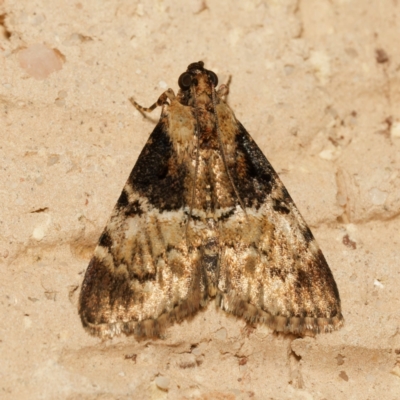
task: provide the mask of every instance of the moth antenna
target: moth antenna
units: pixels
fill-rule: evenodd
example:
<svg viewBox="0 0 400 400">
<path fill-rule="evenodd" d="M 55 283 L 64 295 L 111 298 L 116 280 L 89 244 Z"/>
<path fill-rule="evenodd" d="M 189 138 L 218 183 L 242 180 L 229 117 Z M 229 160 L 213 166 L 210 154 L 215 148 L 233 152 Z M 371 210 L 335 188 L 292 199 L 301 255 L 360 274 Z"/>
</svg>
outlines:
<svg viewBox="0 0 400 400">
<path fill-rule="evenodd" d="M 213 112 L 215 116 L 215 122 L 216 126 L 219 145 L 221 150 L 221 154 L 224 166 L 230 182 L 233 188 L 238 200 L 241 207 L 247 218 L 247 214 L 245 206 L 242 200 L 235 184 L 232 177 L 227 164 L 226 159 L 225 151 L 222 139 L 222 135 L 220 130 L 218 117 L 216 109 L 216 105 L 215 88 L 213 84 L 211 84 L 212 90 L 212 94 Z"/>
<path fill-rule="evenodd" d="M 189 213 L 185 231 L 186 241 L 189 247 L 188 234 L 188 229 L 192 214 L 193 207 L 194 203 L 196 183 L 198 173 L 199 163 L 199 143 L 200 145 L 199 136 L 199 126 L 200 126 L 199 122 L 197 104 L 196 92 L 197 91 L 193 90 L 194 100 L 194 105 L 196 124 L 196 129 L 195 133 L 196 137 L 196 150 L 195 169 L 193 179 L 192 191 L 191 196 Z"/>
</svg>

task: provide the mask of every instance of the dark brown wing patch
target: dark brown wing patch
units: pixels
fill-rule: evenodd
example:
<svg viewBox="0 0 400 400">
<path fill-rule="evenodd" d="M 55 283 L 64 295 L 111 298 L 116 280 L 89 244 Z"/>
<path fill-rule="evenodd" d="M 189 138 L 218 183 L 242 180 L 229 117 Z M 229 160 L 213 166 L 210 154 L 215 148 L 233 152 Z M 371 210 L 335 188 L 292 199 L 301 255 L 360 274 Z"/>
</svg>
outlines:
<svg viewBox="0 0 400 400">
<path fill-rule="evenodd" d="M 135 166 L 128 180 L 131 186 L 141 196 L 146 198 L 148 202 L 160 211 L 166 211 L 177 210 L 183 207 L 185 195 L 185 177 L 187 172 L 184 164 L 178 162 L 168 130 L 168 128 L 162 120 L 155 128 L 148 141 L 141 153 Z"/>
</svg>

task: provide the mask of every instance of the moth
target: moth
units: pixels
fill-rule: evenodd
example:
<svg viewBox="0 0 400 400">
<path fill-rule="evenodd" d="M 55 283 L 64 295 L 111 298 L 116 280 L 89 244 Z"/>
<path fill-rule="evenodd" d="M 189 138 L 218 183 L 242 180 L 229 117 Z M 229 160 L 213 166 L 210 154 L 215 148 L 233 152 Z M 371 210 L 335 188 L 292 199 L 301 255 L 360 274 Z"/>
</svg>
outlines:
<svg viewBox="0 0 400 400">
<path fill-rule="evenodd" d="M 122 333 L 139 337 L 164 337 L 167 326 L 193 315 L 213 299 L 220 308 L 251 323 L 264 323 L 276 331 L 302 335 L 309 331 L 316 333 L 335 330 L 343 324 L 339 293 L 335 281 L 322 252 L 279 177 L 257 145 L 237 119 L 226 101 L 228 85 L 218 85 L 217 74 L 204 68 L 204 62 L 191 63 L 178 80 L 180 89 L 176 96 L 170 88 L 148 109 L 132 103 L 142 112 L 149 112 L 161 105 L 162 110 L 160 119 L 137 160 L 98 243 L 86 272 L 80 293 L 79 312 L 83 325 L 89 333 L 106 339 Z"/>
</svg>

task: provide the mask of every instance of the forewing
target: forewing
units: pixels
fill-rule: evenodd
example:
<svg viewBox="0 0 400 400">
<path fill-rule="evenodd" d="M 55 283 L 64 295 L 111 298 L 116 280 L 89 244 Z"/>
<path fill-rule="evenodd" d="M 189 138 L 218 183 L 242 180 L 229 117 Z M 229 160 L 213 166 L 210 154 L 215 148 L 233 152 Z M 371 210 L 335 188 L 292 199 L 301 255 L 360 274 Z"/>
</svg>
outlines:
<svg viewBox="0 0 400 400">
<path fill-rule="evenodd" d="M 83 324 L 91 333 L 103 337 L 110 337 L 121 332 L 143 336 L 160 336 L 168 322 L 181 319 L 197 310 L 202 300 L 201 283 L 202 275 L 199 266 L 199 252 L 195 249 L 188 250 L 185 238 L 186 217 L 184 209 L 187 205 L 187 187 L 190 176 L 188 164 L 184 162 L 185 152 L 178 155 L 169 135 L 166 120 L 161 120 L 154 130 L 136 163 L 113 211 L 110 219 L 101 236 L 85 275 L 80 297 L 80 313 Z"/>
<path fill-rule="evenodd" d="M 266 323 L 277 331 L 300 333 L 310 330 L 315 332 L 328 331 L 339 327 L 342 323 L 342 318 L 339 294 L 332 274 L 322 253 L 311 232 L 279 178 L 268 161 L 243 126 L 239 123 L 235 141 L 235 161 L 229 167 L 238 192 L 245 206 L 245 212 L 236 212 L 223 225 L 221 241 L 225 244 L 221 251 L 219 288 L 220 292 L 218 301 L 223 309 L 251 321 L 258 321 Z"/>
</svg>

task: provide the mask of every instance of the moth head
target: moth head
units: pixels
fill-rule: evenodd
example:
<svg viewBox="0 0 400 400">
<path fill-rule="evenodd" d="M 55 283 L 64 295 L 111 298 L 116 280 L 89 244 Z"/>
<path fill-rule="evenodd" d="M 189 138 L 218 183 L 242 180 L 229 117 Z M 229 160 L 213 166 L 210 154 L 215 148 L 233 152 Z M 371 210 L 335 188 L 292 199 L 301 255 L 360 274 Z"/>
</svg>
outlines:
<svg viewBox="0 0 400 400">
<path fill-rule="evenodd" d="M 178 82 L 179 86 L 182 91 L 185 91 L 189 90 L 191 86 L 197 86 L 201 80 L 206 80 L 208 85 L 212 84 L 215 88 L 218 84 L 218 78 L 216 74 L 212 71 L 206 70 L 204 67 L 204 62 L 200 61 L 191 64 L 188 66 L 187 71 L 180 75 Z"/>
</svg>

